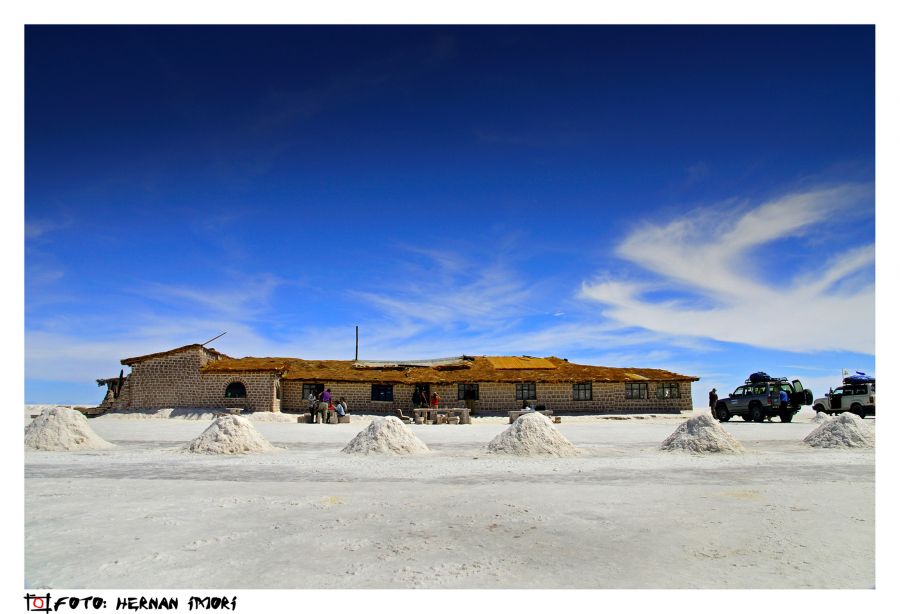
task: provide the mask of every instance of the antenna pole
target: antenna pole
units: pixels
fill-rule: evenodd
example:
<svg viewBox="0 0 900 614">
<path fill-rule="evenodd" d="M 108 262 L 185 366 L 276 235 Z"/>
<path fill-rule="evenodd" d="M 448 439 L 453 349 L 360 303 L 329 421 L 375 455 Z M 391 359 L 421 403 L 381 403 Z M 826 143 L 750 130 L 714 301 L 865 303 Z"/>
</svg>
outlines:
<svg viewBox="0 0 900 614">
<path fill-rule="evenodd" d="M 358 325 L 355 327 L 356 331 L 356 343 L 355 356 L 354 361 L 358 361 L 358 357 L 359 337 L 359 327 Z"/>
<path fill-rule="evenodd" d="M 227 334 L 227 331 L 226 331 L 201 344 L 200 343 L 201 347 L 202 347 L 221 337 L 226 334 Z"/>
</svg>

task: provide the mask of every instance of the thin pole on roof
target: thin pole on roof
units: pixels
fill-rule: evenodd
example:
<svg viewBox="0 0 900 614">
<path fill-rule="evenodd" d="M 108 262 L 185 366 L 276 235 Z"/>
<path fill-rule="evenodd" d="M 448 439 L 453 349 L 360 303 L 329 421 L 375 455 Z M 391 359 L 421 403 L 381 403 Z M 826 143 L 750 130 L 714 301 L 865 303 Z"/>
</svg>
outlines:
<svg viewBox="0 0 900 614">
<path fill-rule="evenodd" d="M 359 327 L 358 325 L 355 327 L 356 331 L 356 337 L 355 356 L 354 361 L 358 361 L 358 357 L 359 337 Z"/>
<path fill-rule="evenodd" d="M 221 337 L 226 334 L 227 334 L 227 331 L 224 332 L 201 344 L 201 348 L 202 347 Z"/>
</svg>

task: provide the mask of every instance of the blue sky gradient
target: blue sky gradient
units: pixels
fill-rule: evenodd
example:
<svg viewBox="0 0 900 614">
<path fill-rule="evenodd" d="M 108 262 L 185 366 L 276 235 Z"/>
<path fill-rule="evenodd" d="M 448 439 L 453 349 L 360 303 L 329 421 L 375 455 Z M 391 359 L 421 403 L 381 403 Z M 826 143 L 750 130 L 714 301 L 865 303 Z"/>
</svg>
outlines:
<svg viewBox="0 0 900 614">
<path fill-rule="evenodd" d="M 227 335 L 212 345 L 231 355 L 353 358 L 354 325 L 360 325 L 361 358 L 425 358 L 465 353 L 555 355 L 591 364 L 665 368 L 702 377 L 693 390 L 698 406 L 711 386 L 730 391 L 754 370 L 801 378 L 817 395 L 838 382 L 842 368 L 874 372 L 874 136 L 874 28 L 866 26 L 273 27 L 29 26 L 26 30 L 25 254 L 26 402 L 97 403 L 103 395 L 92 380 L 117 375 L 121 358 Z"/>
</svg>

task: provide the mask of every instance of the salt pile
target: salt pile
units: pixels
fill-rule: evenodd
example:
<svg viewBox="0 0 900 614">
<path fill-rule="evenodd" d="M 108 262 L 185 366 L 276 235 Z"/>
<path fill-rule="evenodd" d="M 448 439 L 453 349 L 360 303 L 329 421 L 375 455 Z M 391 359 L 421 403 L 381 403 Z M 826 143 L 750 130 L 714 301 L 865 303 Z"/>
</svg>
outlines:
<svg viewBox="0 0 900 614">
<path fill-rule="evenodd" d="M 234 415 L 224 415 L 216 418 L 211 425 L 204 430 L 202 434 L 187 444 L 185 448 L 188 452 L 211 454 L 241 454 L 273 451 L 277 449 L 273 446 L 258 432 L 250 421 L 245 418 Z"/>
<path fill-rule="evenodd" d="M 566 457 L 578 455 L 579 450 L 564 437 L 553 425 L 549 418 L 538 412 L 530 412 L 522 415 L 510 426 L 491 441 L 487 447 L 489 453 L 525 456 L 543 456 Z"/>
<path fill-rule="evenodd" d="M 375 418 L 365 429 L 360 431 L 341 451 L 350 454 L 390 454 L 403 455 L 429 453 L 427 446 L 404 424 L 397 418 L 393 416 Z"/>
<path fill-rule="evenodd" d="M 24 446 L 39 450 L 57 451 L 66 450 L 90 450 L 109 449 L 115 446 L 98 436 L 89 425 L 86 417 L 80 411 L 61 407 L 46 409 L 25 428 Z"/>
<path fill-rule="evenodd" d="M 820 424 L 825 422 L 829 420 L 830 416 L 824 412 L 816 412 L 816 415 L 812 418 L 811 422 Z"/>
<path fill-rule="evenodd" d="M 836 448 L 842 447 L 859 448 L 873 448 L 875 444 L 875 434 L 871 427 L 862 419 L 852 413 L 844 413 L 823 423 L 809 434 L 803 441 L 813 447 Z"/>
<path fill-rule="evenodd" d="M 744 452 L 743 446 L 710 415 L 701 414 L 695 417 L 690 418 L 677 427 L 675 431 L 661 443 L 660 449 L 666 451 L 685 451 L 696 454 L 719 453 L 739 454 Z"/>
</svg>

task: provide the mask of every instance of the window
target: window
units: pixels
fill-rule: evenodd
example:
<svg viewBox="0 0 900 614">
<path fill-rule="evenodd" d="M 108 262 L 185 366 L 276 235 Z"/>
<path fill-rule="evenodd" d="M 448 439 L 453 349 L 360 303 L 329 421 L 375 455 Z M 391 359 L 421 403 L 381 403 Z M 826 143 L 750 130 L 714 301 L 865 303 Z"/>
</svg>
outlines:
<svg viewBox="0 0 900 614">
<path fill-rule="evenodd" d="M 324 391 L 324 384 L 304 383 L 302 386 L 302 397 L 304 400 L 308 399 L 311 393 L 315 398 L 320 392 Z"/>
<path fill-rule="evenodd" d="M 680 389 L 679 385 L 676 381 L 675 383 L 661 383 L 657 385 L 656 391 L 656 395 L 658 399 L 676 398 L 680 398 Z"/>
<path fill-rule="evenodd" d="M 625 383 L 625 393 L 626 399 L 648 399 L 648 383 Z"/>
<path fill-rule="evenodd" d="M 225 394 L 225 398 L 246 398 L 247 396 L 246 389 L 243 383 L 239 382 L 232 382 L 226 387 Z"/>
<path fill-rule="evenodd" d="M 536 384 L 533 382 L 528 382 L 524 383 L 516 383 L 516 400 L 527 400 L 536 399 Z"/>
<path fill-rule="evenodd" d="M 479 400 L 479 384 L 458 384 L 458 400 Z"/>
<path fill-rule="evenodd" d="M 579 384 L 573 384 L 573 400 L 592 400 L 592 383 L 581 383 Z"/>
<path fill-rule="evenodd" d="M 372 387 L 371 400 L 376 401 L 393 401 L 393 385 L 373 384 Z"/>
</svg>

